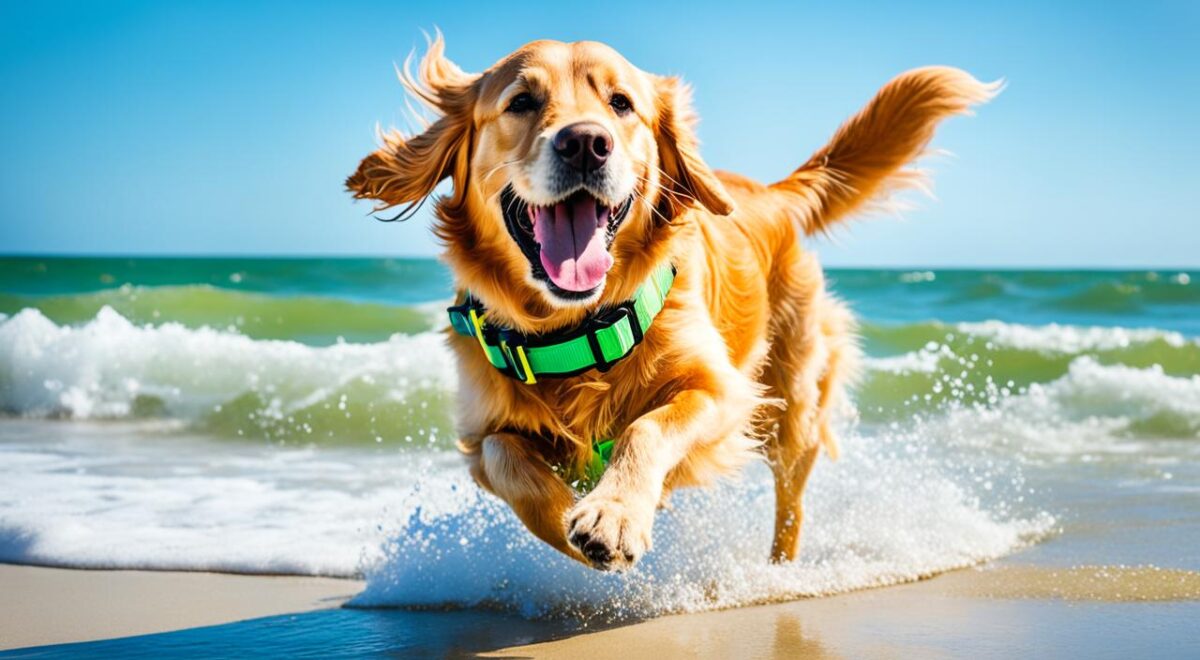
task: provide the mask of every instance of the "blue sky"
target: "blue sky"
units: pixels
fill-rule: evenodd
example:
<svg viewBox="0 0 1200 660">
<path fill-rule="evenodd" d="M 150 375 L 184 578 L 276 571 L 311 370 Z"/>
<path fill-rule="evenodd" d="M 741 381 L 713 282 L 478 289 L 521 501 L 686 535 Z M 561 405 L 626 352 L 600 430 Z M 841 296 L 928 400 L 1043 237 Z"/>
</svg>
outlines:
<svg viewBox="0 0 1200 660">
<path fill-rule="evenodd" d="M 829 265 L 1036 266 L 1200 266 L 1197 189 L 1200 184 L 1200 6 L 1193 1 L 1128 3 L 978 2 L 965 3 L 733 2 L 666 4 L 649 2 L 551 3 L 529 0 L 515 3 L 384 2 L 196 2 L 2 3 L 0 15 L 0 253 L 356 255 L 430 255 L 436 252 L 424 214 L 402 225 L 377 223 L 342 191 L 341 181 L 373 146 L 375 123 L 403 125 L 403 99 L 392 69 L 436 25 L 446 34 L 449 55 L 467 70 L 480 70 L 525 41 L 541 38 L 604 40 L 646 71 L 681 74 L 695 85 L 705 157 L 714 166 L 765 180 L 779 179 L 805 159 L 886 80 L 907 68 L 928 64 L 955 64 L 986 80 L 1006 77 L 1008 90 L 974 117 L 951 119 L 934 143 L 956 155 L 927 162 L 935 174 L 937 200 L 921 199 L 904 220 L 871 217 L 815 245 Z"/>
</svg>

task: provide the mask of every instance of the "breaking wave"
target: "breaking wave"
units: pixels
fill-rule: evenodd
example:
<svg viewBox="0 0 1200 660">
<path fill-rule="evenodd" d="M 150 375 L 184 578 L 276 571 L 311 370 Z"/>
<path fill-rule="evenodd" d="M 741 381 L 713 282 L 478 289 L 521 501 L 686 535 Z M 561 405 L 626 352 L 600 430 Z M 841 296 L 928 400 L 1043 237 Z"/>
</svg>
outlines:
<svg viewBox="0 0 1200 660">
<path fill-rule="evenodd" d="M 102 307 L 93 319 L 78 325 L 56 324 L 38 310 L 26 309 L 0 322 L 0 409 L 16 416 L 85 419 L 171 418 L 220 435 L 324 442 L 413 441 L 413 432 L 444 434 L 452 428 L 451 400 L 456 382 L 452 359 L 439 331 L 394 334 L 380 342 L 313 346 L 295 341 L 257 340 L 229 329 L 191 328 L 179 323 L 138 324 L 109 307 Z M 992 323 L 865 325 L 863 335 L 868 354 L 867 373 L 855 396 L 864 422 L 886 422 L 952 407 L 971 406 L 1010 411 L 1022 401 L 1054 402 L 1057 420 L 1120 419 L 1129 431 L 1156 436 L 1197 437 L 1200 422 L 1200 343 L 1179 333 L 1148 329 L 1016 325 Z"/>
</svg>

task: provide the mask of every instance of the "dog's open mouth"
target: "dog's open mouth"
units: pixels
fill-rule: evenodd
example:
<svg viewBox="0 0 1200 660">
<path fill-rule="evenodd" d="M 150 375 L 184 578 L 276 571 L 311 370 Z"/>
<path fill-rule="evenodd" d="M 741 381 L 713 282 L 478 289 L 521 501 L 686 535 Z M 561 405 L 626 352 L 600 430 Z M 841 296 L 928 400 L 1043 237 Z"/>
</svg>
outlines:
<svg viewBox="0 0 1200 660">
<path fill-rule="evenodd" d="M 608 206 L 584 190 L 580 190 L 554 204 L 546 206 L 531 205 L 519 198 L 510 186 L 505 188 L 500 198 L 507 229 L 530 262 L 534 278 L 547 282 L 552 293 L 564 299 L 587 299 L 603 285 L 605 277 L 613 262 L 609 249 L 621 224 L 632 206 L 632 195 L 615 207 Z"/>
</svg>

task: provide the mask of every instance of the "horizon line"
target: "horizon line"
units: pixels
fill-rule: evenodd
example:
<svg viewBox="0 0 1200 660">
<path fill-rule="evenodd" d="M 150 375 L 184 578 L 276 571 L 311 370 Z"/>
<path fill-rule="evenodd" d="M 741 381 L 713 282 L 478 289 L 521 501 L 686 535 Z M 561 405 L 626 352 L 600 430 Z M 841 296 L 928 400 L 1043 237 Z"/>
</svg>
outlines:
<svg viewBox="0 0 1200 660">
<path fill-rule="evenodd" d="M 323 254 L 317 253 L 303 254 L 203 253 L 19 253 L 0 253 L 0 259 L 118 259 L 211 260 L 225 259 L 294 261 L 305 260 L 413 260 L 440 261 L 440 256 L 433 255 Z M 953 264 L 941 265 L 921 264 L 917 265 L 909 264 L 892 265 L 882 264 L 821 264 L 826 269 L 893 270 L 1013 271 L 1200 271 L 1200 265 L 1183 266 L 1117 265 L 1053 265 Z"/>
</svg>

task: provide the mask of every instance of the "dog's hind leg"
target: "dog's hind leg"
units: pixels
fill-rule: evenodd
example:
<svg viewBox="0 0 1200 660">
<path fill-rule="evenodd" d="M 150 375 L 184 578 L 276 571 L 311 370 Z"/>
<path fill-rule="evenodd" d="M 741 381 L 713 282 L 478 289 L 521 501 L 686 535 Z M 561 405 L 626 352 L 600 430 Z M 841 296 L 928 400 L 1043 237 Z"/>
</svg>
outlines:
<svg viewBox="0 0 1200 660">
<path fill-rule="evenodd" d="M 768 454 L 775 481 L 776 504 L 774 533 L 770 555 L 772 562 L 791 561 L 797 553 L 803 519 L 803 505 L 802 498 L 806 482 L 819 454 L 820 445 L 814 442 L 797 442 L 810 431 L 798 427 L 804 423 L 798 415 L 785 413 L 780 421 L 780 443 L 768 446 Z"/>
<path fill-rule="evenodd" d="M 534 535 L 561 552 L 578 561 L 586 563 L 580 553 L 566 541 L 565 514 L 575 503 L 575 494 L 533 449 L 532 440 L 510 433 L 497 433 L 486 436 L 479 442 L 460 441 L 459 447 L 468 457 L 471 473 L 479 485 L 508 503 L 518 517 Z"/>
<path fill-rule="evenodd" d="M 772 432 L 764 446 L 774 475 L 776 501 L 775 528 L 770 557 L 775 562 L 790 561 L 796 557 L 804 516 L 803 495 L 807 481 L 822 447 L 834 458 L 837 454 L 837 443 L 830 426 L 832 414 L 846 379 L 852 373 L 857 351 L 853 337 L 853 321 L 844 306 L 826 293 L 819 273 L 791 280 L 792 291 L 808 294 L 793 298 L 791 303 L 782 303 L 773 316 L 776 325 L 768 364 L 762 377 L 772 396 L 782 398 L 785 406 L 766 420 Z M 795 275 L 803 274 L 803 267 L 798 263 Z"/>
</svg>

